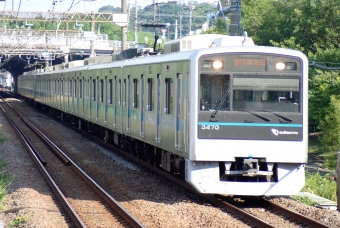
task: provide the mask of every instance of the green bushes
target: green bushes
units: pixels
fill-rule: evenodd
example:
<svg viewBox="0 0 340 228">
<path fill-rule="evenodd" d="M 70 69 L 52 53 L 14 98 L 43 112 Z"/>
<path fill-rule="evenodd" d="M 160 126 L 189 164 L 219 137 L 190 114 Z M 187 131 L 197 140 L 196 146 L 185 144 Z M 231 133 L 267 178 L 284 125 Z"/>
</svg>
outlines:
<svg viewBox="0 0 340 228">
<path fill-rule="evenodd" d="M 313 173 L 306 172 L 306 183 L 302 191 L 308 192 L 319 196 L 336 202 L 337 201 L 336 190 L 337 186 L 336 182 L 333 177 L 329 174 L 322 176 L 317 172 Z"/>
</svg>

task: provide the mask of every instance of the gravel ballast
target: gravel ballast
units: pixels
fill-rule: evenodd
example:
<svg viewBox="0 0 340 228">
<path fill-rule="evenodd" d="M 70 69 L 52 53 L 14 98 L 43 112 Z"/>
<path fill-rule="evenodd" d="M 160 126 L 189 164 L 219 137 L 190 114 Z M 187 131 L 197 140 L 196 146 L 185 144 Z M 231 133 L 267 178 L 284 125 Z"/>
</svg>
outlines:
<svg viewBox="0 0 340 228">
<path fill-rule="evenodd" d="M 16 107 L 46 134 L 61 148 L 70 152 L 69 156 L 75 161 L 115 198 L 131 213 L 147 227 L 251 227 L 219 208 L 214 207 L 196 195 L 181 188 L 157 175 L 153 174 L 145 169 L 127 161 L 118 155 L 99 146 L 64 126 L 58 122 L 40 113 L 23 103 L 12 102 L 12 105 Z M 1 133 L 8 139 L 0 145 L 0 156 L 9 163 L 5 168 L 8 172 L 16 177 L 15 181 L 8 188 L 8 194 L 4 202 L 5 210 L 0 213 L 0 218 L 6 225 L 10 221 L 21 216 L 28 216 L 27 220 L 22 227 L 68 227 L 67 222 L 53 200 L 48 187 L 44 182 L 21 143 L 2 113 L 0 112 Z M 287 197 L 275 198 L 280 204 L 319 220 L 328 224 L 332 227 L 340 227 L 340 212 L 307 206 Z M 280 224 L 274 223 L 278 227 L 284 227 L 284 223 Z M 262 213 L 258 211 L 254 214 Z"/>
</svg>

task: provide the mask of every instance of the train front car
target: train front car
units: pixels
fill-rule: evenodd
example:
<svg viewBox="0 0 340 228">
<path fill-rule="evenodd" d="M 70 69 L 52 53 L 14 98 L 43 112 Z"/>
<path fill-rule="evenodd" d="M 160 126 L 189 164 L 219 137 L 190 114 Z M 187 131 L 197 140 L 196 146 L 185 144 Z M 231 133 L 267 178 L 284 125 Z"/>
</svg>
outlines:
<svg viewBox="0 0 340 228">
<path fill-rule="evenodd" d="M 208 193 L 242 195 L 293 195 L 299 192 L 305 183 L 304 165 L 307 159 L 308 131 L 308 60 L 301 52 L 285 49 L 269 47 L 255 47 L 223 47 L 200 50 L 192 57 L 191 72 L 196 77 L 191 77 L 191 91 L 190 96 L 197 99 L 190 99 L 189 121 L 190 135 L 194 136 L 190 141 L 189 147 L 190 155 L 185 163 L 186 175 L 186 181 L 190 183 L 201 193 Z"/>
</svg>

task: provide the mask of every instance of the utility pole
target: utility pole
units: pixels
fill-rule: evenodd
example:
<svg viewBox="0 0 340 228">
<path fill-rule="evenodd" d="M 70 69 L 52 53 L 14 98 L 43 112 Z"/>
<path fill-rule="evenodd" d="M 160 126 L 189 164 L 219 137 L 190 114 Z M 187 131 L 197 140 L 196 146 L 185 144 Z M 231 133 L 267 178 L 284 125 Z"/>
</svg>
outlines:
<svg viewBox="0 0 340 228">
<path fill-rule="evenodd" d="M 189 20 L 190 18 L 189 23 L 189 34 L 191 34 L 192 24 L 192 13 L 195 8 L 195 6 L 189 6 L 190 8 L 190 15 Z"/>
<path fill-rule="evenodd" d="M 153 0 L 153 4 L 154 8 L 153 13 L 153 19 L 155 25 L 156 22 L 156 7 L 155 0 Z"/>
<path fill-rule="evenodd" d="M 177 39 L 178 28 L 177 19 L 175 22 L 175 39 Z"/>
<path fill-rule="evenodd" d="M 134 30 L 135 34 L 134 32 L 135 40 L 135 44 L 139 43 L 138 42 L 137 26 L 138 25 L 137 22 L 137 0 L 135 0 L 135 32 Z"/>
<path fill-rule="evenodd" d="M 179 15 L 180 19 L 180 23 L 179 27 L 180 33 L 180 37 L 178 38 L 182 38 L 182 19 L 183 15 Z"/>
<path fill-rule="evenodd" d="M 121 51 L 126 50 L 127 48 L 127 26 L 123 27 L 122 26 L 121 31 L 122 42 L 121 45 Z M 127 7 L 126 0 L 121 0 L 121 13 L 126 14 L 127 14 Z"/>
<path fill-rule="evenodd" d="M 90 57 L 94 57 L 95 55 L 94 47 L 95 35 L 96 37 L 94 30 L 94 23 L 92 20 L 91 25 L 91 30 L 93 37 L 91 37 L 90 44 Z"/>
</svg>

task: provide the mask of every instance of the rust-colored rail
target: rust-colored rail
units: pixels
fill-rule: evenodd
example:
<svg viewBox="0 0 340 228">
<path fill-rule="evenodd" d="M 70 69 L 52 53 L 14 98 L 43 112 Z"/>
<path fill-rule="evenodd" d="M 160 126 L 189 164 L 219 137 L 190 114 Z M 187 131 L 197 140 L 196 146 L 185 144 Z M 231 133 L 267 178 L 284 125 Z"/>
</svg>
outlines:
<svg viewBox="0 0 340 228">
<path fill-rule="evenodd" d="M 265 200 L 266 199 L 261 199 L 261 205 L 265 205 L 270 208 L 282 214 L 286 215 L 290 218 L 302 223 L 310 227 L 317 228 L 328 228 L 331 226 L 328 226 L 317 221 L 311 218 L 300 214 L 281 206 L 271 201 Z"/>
<path fill-rule="evenodd" d="M 72 170 L 76 173 L 99 195 L 123 218 L 124 218 L 127 223 L 133 227 L 144 227 L 137 219 L 122 207 L 119 203 L 91 178 L 79 167 L 59 148 L 45 135 L 19 113 L 13 109 L 13 107 L 7 103 L 6 104 L 12 108 L 15 112 L 26 124 L 57 156 L 65 165 L 69 165 Z M 12 124 L 17 130 L 18 134 L 22 140 L 27 150 L 31 152 L 30 155 L 34 161 L 37 165 L 40 171 L 45 179 L 49 184 L 53 192 L 61 202 L 65 210 L 70 213 L 70 218 L 75 218 L 74 223 L 79 225 L 79 227 L 86 227 L 85 223 L 81 219 L 69 203 L 66 198 L 59 189 L 45 168 L 41 164 L 36 152 L 31 146 L 28 139 L 24 136 L 20 130 L 14 122 L 6 113 L 4 109 L 3 110 L 6 116 Z"/>
</svg>

